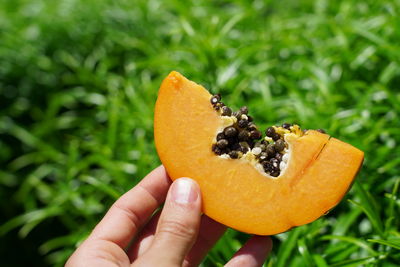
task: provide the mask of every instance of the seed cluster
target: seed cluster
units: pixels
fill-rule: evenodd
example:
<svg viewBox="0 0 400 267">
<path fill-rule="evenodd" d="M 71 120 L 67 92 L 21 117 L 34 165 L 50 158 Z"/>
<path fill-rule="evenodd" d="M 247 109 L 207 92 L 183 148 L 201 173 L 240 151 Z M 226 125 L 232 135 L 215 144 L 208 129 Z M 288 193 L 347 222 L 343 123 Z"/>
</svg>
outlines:
<svg viewBox="0 0 400 267">
<path fill-rule="evenodd" d="M 217 134 L 215 143 L 212 146 L 212 151 L 217 155 L 227 155 L 233 159 L 237 159 L 243 157 L 246 153 L 251 152 L 254 156 L 256 160 L 262 167 L 265 172 L 274 177 L 279 176 L 287 161 L 287 156 L 285 150 L 288 146 L 284 139 L 284 133 L 290 133 L 303 134 L 299 126 L 285 123 L 280 126 L 274 126 L 267 128 L 265 132 L 266 136 L 264 139 L 262 133 L 254 123 L 252 118 L 248 113 L 248 108 L 245 106 L 234 112 L 221 101 L 221 96 L 218 94 L 212 96 L 210 101 L 214 109 L 222 116 L 235 117 L 233 124 L 224 128 L 222 131 Z"/>
</svg>

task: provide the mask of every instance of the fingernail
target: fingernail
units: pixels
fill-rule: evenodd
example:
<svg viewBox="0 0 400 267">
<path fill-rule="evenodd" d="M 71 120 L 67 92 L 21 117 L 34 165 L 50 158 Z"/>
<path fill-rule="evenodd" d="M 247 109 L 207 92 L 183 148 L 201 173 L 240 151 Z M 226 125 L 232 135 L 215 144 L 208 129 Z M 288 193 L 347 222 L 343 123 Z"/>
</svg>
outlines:
<svg viewBox="0 0 400 267">
<path fill-rule="evenodd" d="M 180 178 L 173 183 L 172 188 L 172 198 L 176 203 L 185 204 L 192 203 L 196 201 L 198 196 L 198 194 L 195 188 L 195 185 L 193 181 L 187 178 Z"/>
</svg>

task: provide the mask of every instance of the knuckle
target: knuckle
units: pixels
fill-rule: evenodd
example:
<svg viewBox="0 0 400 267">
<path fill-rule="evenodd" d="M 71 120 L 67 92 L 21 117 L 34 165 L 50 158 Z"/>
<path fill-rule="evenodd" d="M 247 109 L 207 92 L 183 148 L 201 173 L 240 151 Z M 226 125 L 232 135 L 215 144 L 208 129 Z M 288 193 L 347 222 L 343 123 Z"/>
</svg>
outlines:
<svg viewBox="0 0 400 267">
<path fill-rule="evenodd" d="M 164 235 L 168 235 L 176 237 L 176 238 L 188 240 L 192 239 L 196 234 L 196 230 L 192 227 L 189 225 L 187 225 L 178 221 L 166 220 L 161 224 L 159 230 L 159 234 Z"/>
</svg>

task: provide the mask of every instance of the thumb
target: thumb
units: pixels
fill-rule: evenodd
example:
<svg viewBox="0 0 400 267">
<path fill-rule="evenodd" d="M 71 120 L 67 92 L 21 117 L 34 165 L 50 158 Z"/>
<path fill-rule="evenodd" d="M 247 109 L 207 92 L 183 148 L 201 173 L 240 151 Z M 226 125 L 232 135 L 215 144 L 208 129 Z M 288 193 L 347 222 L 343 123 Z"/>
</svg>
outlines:
<svg viewBox="0 0 400 267">
<path fill-rule="evenodd" d="M 143 256 L 141 260 L 147 260 L 151 262 L 163 262 L 162 266 L 181 266 L 184 259 L 196 240 L 200 224 L 201 214 L 201 196 L 199 186 L 194 180 L 187 178 L 180 178 L 175 181 L 170 188 L 164 207 L 161 214 L 153 242 L 148 250 Z"/>
</svg>

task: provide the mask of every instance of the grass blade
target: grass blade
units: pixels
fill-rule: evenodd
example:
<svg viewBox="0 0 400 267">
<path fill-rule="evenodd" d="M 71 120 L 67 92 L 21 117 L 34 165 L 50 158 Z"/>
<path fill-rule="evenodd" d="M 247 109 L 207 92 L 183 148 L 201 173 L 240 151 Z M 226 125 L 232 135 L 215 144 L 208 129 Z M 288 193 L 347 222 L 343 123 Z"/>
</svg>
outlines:
<svg viewBox="0 0 400 267">
<path fill-rule="evenodd" d="M 372 263 L 376 261 L 376 258 L 372 256 L 371 257 L 367 257 L 363 258 L 346 260 L 334 263 L 329 265 L 331 267 L 347 267 L 358 266 L 362 266 L 363 264 L 367 264 Z"/>
<path fill-rule="evenodd" d="M 283 244 L 285 245 L 281 245 L 277 254 L 277 261 L 275 264 L 276 267 L 285 267 L 289 258 L 297 244 L 297 240 L 302 230 L 301 228 L 297 227 L 289 232 L 288 237 Z"/>
<path fill-rule="evenodd" d="M 326 235 L 325 235 L 320 239 L 323 240 L 338 240 L 353 244 L 365 250 L 370 254 L 373 256 L 377 256 L 378 254 L 365 242 L 359 239 L 354 237 L 344 236 Z"/>
<path fill-rule="evenodd" d="M 303 257 L 304 261 L 305 262 L 307 266 L 315 266 L 315 264 L 312 256 L 311 255 L 307 246 L 304 239 L 299 239 L 297 243 L 298 247 L 298 249 L 300 253 Z"/>
<path fill-rule="evenodd" d="M 360 198 L 362 203 L 358 203 L 354 201 L 350 200 L 349 201 L 357 206 L 362 209 L 378 232 L 380 236 L 384 236 L 384 232 L 383 225 L 381 218 L 378 212 L 379 209 L 374 198 L 371 195 L 371 194 L 366 191 L 358 181 L 356 181 L 354 186 L 356 190 L 357 194 Z"/>
<path fill-rule="evenodd" d="M 400 241 L 392 241 L 377 239 L 368 239 L 367 241 L 369 242 L 381 244 L 383 245 L 392 247 L 396 249 L 400 250 Z"/>
</svg>

